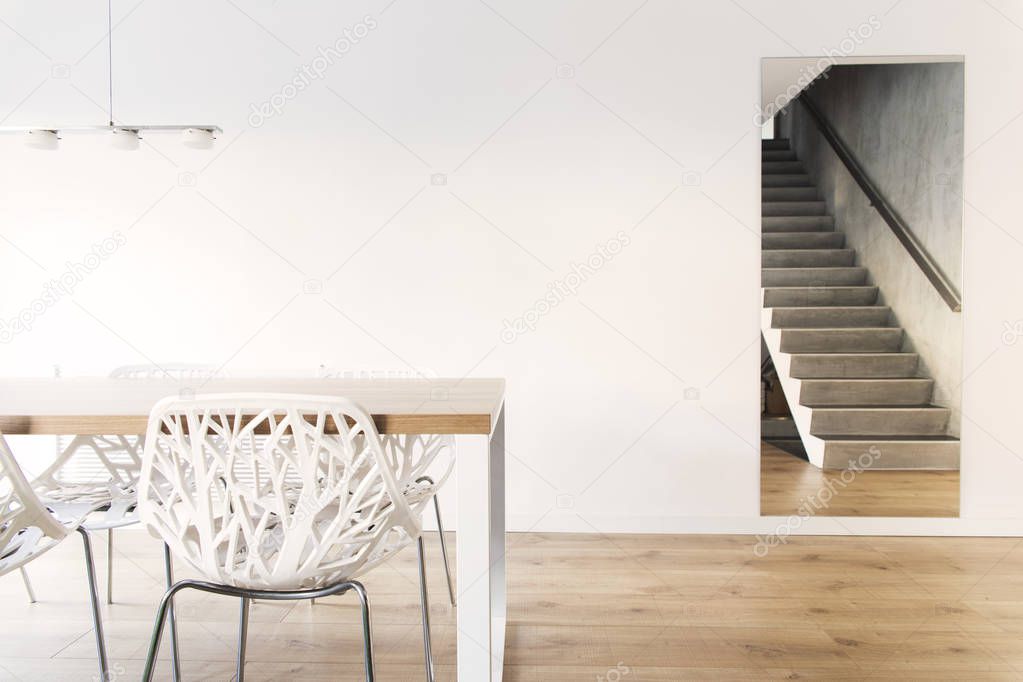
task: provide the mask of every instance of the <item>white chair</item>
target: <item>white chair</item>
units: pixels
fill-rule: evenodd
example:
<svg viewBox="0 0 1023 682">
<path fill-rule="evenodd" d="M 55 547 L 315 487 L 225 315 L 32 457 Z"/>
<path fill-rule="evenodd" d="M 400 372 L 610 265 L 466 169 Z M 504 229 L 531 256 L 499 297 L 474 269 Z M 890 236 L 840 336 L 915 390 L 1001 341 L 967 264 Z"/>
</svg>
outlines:
<svg viewBox="0 0 1023 682">
<path fill-rule="evenodd" d="M 111 679 L 106 656 L 90 538 L 80 523 L 93 509 L 87 504 L 79 505 L 79 515 L 59 517 L 40 500 L 17 463 L 4 437 L 0 433 L 0 575 L 21 568 L 58 544 L 76 530 L 81 534 L 84 545 L 95 636 L 101 676 L 103 680 Z"/>
<path fill-rule="evenodd" d="M 370 415 L 347 399 L 316 396 L 236 394 L 189 399 L 167 398 L 156 405 L 149 419 L 139 491 L 139 510 L 145 526 L 169 546 L 174 556 L 192 566 L 205 580 L 182 580 L 169 587 L 158 610 L 143 679 L 152 679 L 166 615 L 175 594 L 186 587 L 241 598 L 237 679 L 243 681 L 248 611 L 250 599 L 283 600 L 308 599 L 354 591 L 362 606 L 366 680 L 374 680 L 370 609 L 366 591 L 357 578 L 416 540 L 422 569 L 422 542 L 420 521 L 402 491 L 393 464 L 384 451 Z M 428 677 L 432 677 L 427 597 L 420 580 Z"/>
</svg>

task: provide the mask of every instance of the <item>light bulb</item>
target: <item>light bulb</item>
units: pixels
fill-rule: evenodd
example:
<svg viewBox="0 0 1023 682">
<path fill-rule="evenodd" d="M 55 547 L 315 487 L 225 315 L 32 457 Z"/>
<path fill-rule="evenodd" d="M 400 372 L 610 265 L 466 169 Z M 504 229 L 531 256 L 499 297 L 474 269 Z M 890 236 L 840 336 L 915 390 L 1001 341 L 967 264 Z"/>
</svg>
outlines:
<svg viewBox="0 0 1023 682">
<path fill-rule="evenodd" d="M 183 131 L 182 143 L 188 148 L 205 150 L 212 149 L 215 138 L 213 130 L 198 128 L 188 128 Z"/>
<path fill-rule="evenodd" d="M 25 140 L 27 146 L 31 148 L 42 150 L 57 150 L 59 137 L 56 130 L 34 129 L 27 132 Z"/>
<path fill-rule="evenodd" d="M 126 128 L 114 128 L 112 131 L 112 146 L 117 149 L 128 151 L 133 151 L 139 149 L 140 143 L 140 138 L 137 130 Z"/>
</svg>

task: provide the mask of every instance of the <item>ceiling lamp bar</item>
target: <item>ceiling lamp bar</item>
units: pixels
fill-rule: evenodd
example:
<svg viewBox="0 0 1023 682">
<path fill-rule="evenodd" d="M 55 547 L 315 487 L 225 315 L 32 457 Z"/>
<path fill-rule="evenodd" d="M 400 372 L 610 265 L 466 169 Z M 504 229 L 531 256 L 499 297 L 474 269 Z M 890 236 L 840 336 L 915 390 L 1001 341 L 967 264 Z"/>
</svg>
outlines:
<svg viewBox="0 0 1023 682">
<path fill-rule="evenodd" d="M 26 145 L 32 148 L 46 150 L 56 150 L 62 135 L 68 133 L 107 133 L 111 135 L 112 144 L 114 148 L 125 150 L 137 150 L 143 133 L 180 133 L 185 146 L 196 149 L 212 149 L 214 140 L 223 132 L 219 126 L 210 124 L 132 125 L 115 122 L 113 114 L 112 8 L 112 0 L 108 0 L 108 109 L 109 121 L 107 125 L 85 126 L 48 126 L 0 127 L 0 134 L 19 134 L 25 136 Z"/>
</svg>

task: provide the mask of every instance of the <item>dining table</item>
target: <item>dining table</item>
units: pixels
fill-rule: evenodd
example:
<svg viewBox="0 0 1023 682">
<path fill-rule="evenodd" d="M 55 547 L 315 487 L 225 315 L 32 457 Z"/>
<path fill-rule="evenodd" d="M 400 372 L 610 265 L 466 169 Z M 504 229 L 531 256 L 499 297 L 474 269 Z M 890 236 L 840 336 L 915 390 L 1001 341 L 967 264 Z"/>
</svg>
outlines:
<svg viewBox="0 0 1023 682">
<path fill-rule="evenodd" d="M 187 397 L 248 392 L 344 397 L 361 405 L 371 415 L 380 434 L 451 434 L 455 442 L 455 471 L 453 477 L 456 501 L 457 679 L 473 682 L 502 679 L 507 608 L 505 546 L 505 380 L 497 378 L 369 378 L 288 378 L 255 376 L 242 378 L 8 378 L 0 378 L 0 435 L 144 435 L 151 408 L 165 396 Z"/>
</svg>

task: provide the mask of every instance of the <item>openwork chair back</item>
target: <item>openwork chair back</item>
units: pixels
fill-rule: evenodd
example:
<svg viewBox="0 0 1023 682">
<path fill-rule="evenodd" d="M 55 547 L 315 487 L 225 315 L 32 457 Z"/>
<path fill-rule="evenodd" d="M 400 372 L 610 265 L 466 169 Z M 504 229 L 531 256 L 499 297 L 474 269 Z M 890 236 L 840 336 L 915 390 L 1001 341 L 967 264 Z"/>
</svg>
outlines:
<svg viewBox="0 0 1023 682">
<path fill-rule="evenodd" d="M 419 536 L 419 522 L 404 498 L 371 417 L 351 400 L 316 396 L 237 394 L 164 399 L 151 412 L 144 451 L 138 503 L 142 521 L 179 556 L 213 582 L 251 589 L 289 590 L 318 588 L 354 578 Z"/>
<path fill-rule="evenodd" d="M 35 557 L 49 549 L 65 538 L 70 529 L 58 521 L 47 509 L 38 498 L 15 459 L 4 437 L 0 433 L 0 575 L 20 567 Z"/>
<path fill-rule="evenodd" d="M 407 493 L 411 492 L 410 500 L 415 511 L 420 515 L 430 500 L 430 496 L 416 494 L 420 488 L 425 488 L 423 478 L 429 476 L 429 489 L 438 490 L 454 470 L 454 437 L 447 434 L 388 434 L 381 437 L 385 452 L 390 461 L 400 488 Z M 396 369 L 386 370 L 357 369 L 334 370 L 321 366 L 320 376 L 327 379 L 338 378 L 385 380 L 392 379 L 431 381 L 429 374 L 420 371 Z"/>
<path fill-rule="evenodd" d="M 391 467 L 396 472 L 396 478 L 401 489 L 405 491 L 417 516 L 421 516 L 423 509 L 430 501 L 431 497 L 415 494 L 418 488 L 436 490 L 441 487 L 453 470 L 454 460 L 454 438 L 449 435 L 427 434 L 389 434 L 382 437 L 382 443 Z"/>
<path fill-rule="evenodd" d="M 133 508 L 137 482 L 140 474 L 144 435 L 80 435 L 58 437 L 58 457 L 33 483 L 46 499 L 56 501 L 93 502 L 112 501 Z M 167 379 L 180 381 L 207 379 L 222 376 L 214 366 L 177 363 L 120 366 L 111 371 L 110 378 L 129 380 L 154 379 Z"/>
</svg>

